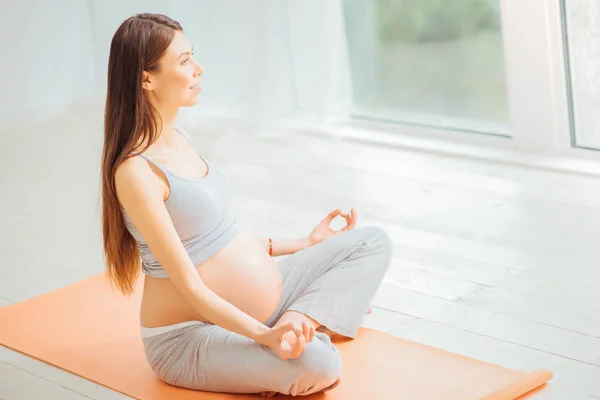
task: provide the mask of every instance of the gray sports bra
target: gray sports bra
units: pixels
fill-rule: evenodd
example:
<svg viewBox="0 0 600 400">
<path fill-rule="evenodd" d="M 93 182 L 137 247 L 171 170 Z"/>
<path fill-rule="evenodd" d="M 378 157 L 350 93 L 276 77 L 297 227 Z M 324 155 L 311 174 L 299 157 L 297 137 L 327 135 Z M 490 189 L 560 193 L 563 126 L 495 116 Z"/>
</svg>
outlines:
<svg viewBox="0 0 600 400">
<path fill-rule="evenodd" d="M 176 129 L 190 144 L 208 167 L 207 175 L 201 179 L 190 179 L 177 175 L 144 154 L 137 154 L 163 171 L 170 187 L 170 193 L 165 203 L 175 228 L 195 267 L 208 259 L 230 242 L 239 231 L 237 221 L 232 214 L 230 208 L 230 187 L 229 176 L 220 168 L 202 157 L 188 137 L 180 131 Z M 166 273 L 123 208 L 121 208 L 125 224 L 128 230 L 136 240 L 142 259 L 142 272 L 147 275 L 158 278 L 168 278 Z"/>
</svg>

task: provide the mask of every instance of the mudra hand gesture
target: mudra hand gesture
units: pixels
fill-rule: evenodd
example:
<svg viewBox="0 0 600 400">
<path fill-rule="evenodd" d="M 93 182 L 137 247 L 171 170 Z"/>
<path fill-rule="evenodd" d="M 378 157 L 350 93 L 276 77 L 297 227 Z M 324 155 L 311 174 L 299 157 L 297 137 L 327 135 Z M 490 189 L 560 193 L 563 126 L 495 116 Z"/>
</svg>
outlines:
<svg viewBox="0 0 600 400">
<path fill-rule="evenodd" d="M 309 246 L 319 243 L 328 238 L 340 233 L 352 230 L 356 224 L 356 210 L 352 207 L 349 214 L 343 213 L 340 209 L 336 209 L 329 213 L 311 232 L 308 237 Z M 329 226 L 332 220 L 339 215 L 346 219 L 346 226 L 336 231 L 335 231 Z"/>
</svg>

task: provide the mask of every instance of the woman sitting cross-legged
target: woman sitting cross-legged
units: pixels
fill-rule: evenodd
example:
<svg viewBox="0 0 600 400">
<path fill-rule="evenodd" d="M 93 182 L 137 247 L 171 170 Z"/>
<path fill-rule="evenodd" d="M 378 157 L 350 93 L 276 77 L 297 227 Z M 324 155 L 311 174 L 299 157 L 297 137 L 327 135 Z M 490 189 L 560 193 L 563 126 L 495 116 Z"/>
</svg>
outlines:
<svg viewBox="0 0 600 400">
<path fill-rule="evenodd" d="M 194 59 L 192 48 L 179 24 L 166 16 L 157 14 L 139 14 L 124 21 L 113 36 L 110 49 L 102 163 L 102 215 L 104 247 L 108 277 L 124 294 L 131 294 L 140 270 L 145 275 L 140 314 L 141 334 L 148 363 L 159 378 L 169 384 L 185 388 L 213 392 L 306 395 L 331 389 L 339 384 L 342 374 L 342 359 L 330 339 L 333 334 L 354 338 L 390 263 L 392 248 L 389 236 L 380 228 L 372 226 L 355 229 L 356 210 L 344 214 L 338 209 L 330 213 L 304 238 L 295 240 L 256 239 L 241 231 L 230 207 L 230 178 L 219 165 L 201 156 L 186 133 L 175 123 L 180 107 L 196 105 L 203 69 Z M 330 223 L 338 214 L 347 220 L 346 227 L 338 231 L 330 229 Z"/>
</svg>

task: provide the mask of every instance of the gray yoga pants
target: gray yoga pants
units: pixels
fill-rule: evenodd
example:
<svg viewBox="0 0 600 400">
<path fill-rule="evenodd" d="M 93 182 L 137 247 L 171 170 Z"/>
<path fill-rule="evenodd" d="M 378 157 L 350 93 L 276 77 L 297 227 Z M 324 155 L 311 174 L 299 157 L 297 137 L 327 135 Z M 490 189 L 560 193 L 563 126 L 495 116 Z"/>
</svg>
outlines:
<svg viewBox="0 0 600 400">
<path fill-rule="evenodd" d="M 210 323 L 199 321 L 189 321 L 177 324 L 151 328 L 141 327 L 146 357 L 152 369 L 162 381 L 175 386 L 204 391 L 235 393 L 253 393 L 272 391 L 290 395 L 307 395 L 327 389 L 342 377 L 342 363 L 339 353 L 326 334 L 318 332 L 299 357 L 295 359 L 281 360 L 271 349 L 243 336 Z M 271 327 L 289 309 L 309 316 L 332 331 L 351 338 L 355 337 L 371 302 L 389 266 L 392 255 L 392 246 L 388 234 L 379 227 L 368 226 L 341 233 L 313 246 L 276 260 L 283 279 L 283 294 L 276 311 L 265 324 Z"/>
</svg>

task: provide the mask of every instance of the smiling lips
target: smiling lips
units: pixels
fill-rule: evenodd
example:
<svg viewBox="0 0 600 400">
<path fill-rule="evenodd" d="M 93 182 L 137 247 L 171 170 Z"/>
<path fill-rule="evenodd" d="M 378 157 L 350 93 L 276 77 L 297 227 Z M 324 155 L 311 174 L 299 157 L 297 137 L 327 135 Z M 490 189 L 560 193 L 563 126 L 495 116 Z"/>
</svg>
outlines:
<svg viewBox="0 0 600 400">
<path fill-rule="evenodd" d="M 195 89 L 199 88 L 200 82 L 198 82 L 198 83 L 190 87 L 190 89 Z"/>
</svg>

